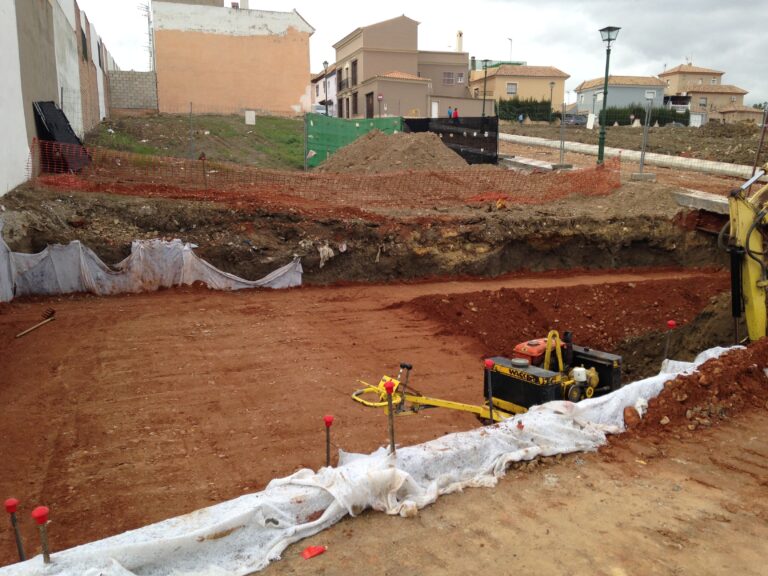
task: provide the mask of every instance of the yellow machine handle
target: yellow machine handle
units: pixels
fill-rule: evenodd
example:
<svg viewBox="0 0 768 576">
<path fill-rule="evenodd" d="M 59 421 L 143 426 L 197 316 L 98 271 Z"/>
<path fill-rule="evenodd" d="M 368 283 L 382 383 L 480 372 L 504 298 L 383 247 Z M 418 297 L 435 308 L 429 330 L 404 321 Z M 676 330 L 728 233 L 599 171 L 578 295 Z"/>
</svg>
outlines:
<svg viewBox="0 0 768 576">
<path fill-rule="evenodd" d="M 557 330 L 551 330 L 548 332 L 544 363 L 544 368 L 550 371 L 550 363 L 553 343 L 554 343 L 556 356 L 558 363 L 558 372 L 563 373 L 564 371 L 564 366 L 562 356 L 562 343 Z"/>
</svg>

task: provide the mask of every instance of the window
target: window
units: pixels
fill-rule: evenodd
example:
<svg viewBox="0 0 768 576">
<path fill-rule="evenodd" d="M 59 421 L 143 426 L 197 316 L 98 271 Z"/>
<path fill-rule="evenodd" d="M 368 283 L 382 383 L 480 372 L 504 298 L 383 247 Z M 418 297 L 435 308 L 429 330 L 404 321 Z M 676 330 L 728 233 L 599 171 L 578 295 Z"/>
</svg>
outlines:
<svg viewBox="0 0 768 576">
<path fill-rule="evenodd" d="M 474 88 L 474 96 L 475 98 L 479 98 L 479 88 Z"/>
<path fill-rule="evenodd" d="M 454 73 L 452 72 L 443 72 L 443 85 L 453 85 L 455 84 Z"/>
<path fill-rule="evenodd" d="M 731 96 L 730 99 L 731 102 L 734 103 L 736 102 L 736 96 Z"/>
<path fill-rule="evenodd" d="M 699 100 L 699 106 L 702 107 L 706 108 L 707 104 L 707 98 L 705 97 L 700 97 Z"/>
<path fill-rule="evenodd" d="M 358 114 L 358 93 L 354 92 L 351 96 L 352 111 L 352 115 L 355 116 Z"/>
<path fill-rule="evenodd" d="M 316 84 L 316 96 L 319 96 L 319 84 L 320 83 Z"/>
<path fill-rule="evenodd" d="M 456 76 L 456 84 L 464 84 L 464 73 L 462 72 L 458 72 Z"/>
<path fill-rule="evenodd" d="M 712 86 L 717 84 L 717 79 L 716 77 L 712 77 L 710 82 Z"/>
<path fill-rule="evenodd" d="M 703 79 L 701 78 L 698 79 L 698 84 L 701 85 L 703 84 Z"/>
<path fill-rule="evenodd" d="M 101 41 L 98 41 L 97 45 L 98 55 L 99 66 L 102 70 L 104 69 L 102 57 L 102 46 Z"/>
<path fill-rule="evenodd" d="M 351 85 L 353 86 L 357 85 L 358 81 L 358 62 L 357 60 L 353 60 L 351 64 Z"/>
<path fill-rule="evenodd" d="M 582 104 L 584 103 L 584 94 L 580 94 L 579 97 L 579 103 Z"/>
<path fill-rule="evenodd" d="M 516 95 L 518 91 L 518 84 L 516 83 L 507 83 L 506 86 L 506 93 L 509 95 Z"/>
<path fill-rule="evenodd" d="M 81 29 L 81 36 L 82 54 L 83 60 L 87 62 L 88 58 L 88 55 L 87 40 L 85 32 Z"/>
<path fill-rule="evenodd" d="M 666 80 L 666 84 L 668 87 L 672 84 L 670 84 L 670 79 L 668 79 Z"/>
</svg>

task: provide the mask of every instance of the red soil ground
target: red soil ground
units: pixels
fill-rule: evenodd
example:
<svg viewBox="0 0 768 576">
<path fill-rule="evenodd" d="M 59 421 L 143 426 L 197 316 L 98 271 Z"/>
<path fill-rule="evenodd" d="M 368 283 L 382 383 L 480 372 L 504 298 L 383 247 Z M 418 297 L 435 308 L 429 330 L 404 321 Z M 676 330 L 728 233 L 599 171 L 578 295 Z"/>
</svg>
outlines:
<svg viewBox="0 0 768 576">
<path fill-rule="evenodd" d="M 336 415 L 332 441 L 347 451 L 368 452 L 387 442 L 385 414 L 355 404 L 349 397 L 359 377 L 373 382 L 405 360 L 414 363 L 414 383 L 423 393 L 468 402 L 481 402 L 481 359 L 505 332 L 540 336 L 553 320 L 553 309 L 560 325 L 572 327 L 580 341 L 604 345 L 623 335 L 624 325 L 659 326 L 672 316 L 684 323 L 724 285 L 721 274 L 675 270 L 601 274 L 544 274 L 493 280 L 223 293 L 194 288 L 108 298 L 85 296 L 28 299 L 0 307 L 0 365 L 4 366 L 0 402 L 3 407 L 0 494 L 20 498 L 25 540 L 36 541 L 28 514 L 37 503 L 52 506 L 51 544 L 55 550 L 114 534 L 263 488 L 270 479 L 288 474 L 301 467 L 317 468 L 324 463 L 324 413 Z M 409 445 L 478 425 L 470 414 L 438 411 L 398 421 L 398 442 Z M 13 336 L 36 321 L 47 306 L 57 309 L 57 320 L 18 340 Z M 426 318 L 402 303 L 429 294 L 439 318 Z M 0 532 L 0 565 L 15 561 L 11 531 Z M 475 324 L 462 322 L 479 314 L 469 308 L 469 302 L 491 318 L 482 335 Z M 461 304 L 456 308 L 441 312 L 444 300 Z"/>
</svg>

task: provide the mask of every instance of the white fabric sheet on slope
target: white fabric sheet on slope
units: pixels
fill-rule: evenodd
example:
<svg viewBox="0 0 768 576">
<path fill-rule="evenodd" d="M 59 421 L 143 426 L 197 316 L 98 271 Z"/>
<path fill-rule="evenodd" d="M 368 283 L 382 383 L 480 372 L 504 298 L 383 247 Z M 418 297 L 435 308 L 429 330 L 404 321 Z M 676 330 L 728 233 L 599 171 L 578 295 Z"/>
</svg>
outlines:
<svg viewBox="0 0 768 576">
<path fill-rule="evenodd" d="M 348 514 L 355 515 L 367 508 L 408 516 L 436 500 L 438 496 L 473 486 L 493 486 L 511 462 L 570 452 L 594 450 L 606 442 L 606 434 L 623 431 L 623 408 L 644 403 L 661 391 L 665 382 L 681 371 L 692 371 L 697 365 L 728 350 L 719 348 L 704 352 L 692 363 L 676 363 L 657 376 L 633 383 L 609 395 L 574 404 L 564 401 L 552 402 L 494 426 L 449 435 L 423 444 L 398 449 L 396 461 L 382 448 L 370 455 L 341 454 L 339 466 L 314 472 L 306 468 L 286 478 L 273 480 L 264 491 L 51 555 L 54 563 L 44 568 L 41 556 L 0 569 L 0 576 L 45 575 L 90 576 L 203 576 L 240 576 L 262 569 L 290 544 L 325 529 Z M 51 527 L 51 541 L 55 544 L 55 527 Z M 52 510 L 53 521 L 58 511 Z"/>
<path fill-rule="evenodd" d="M 111 269 L 94 252 L 77 241 L 64 245 L 52 245 L 36 255 L 11 252 L 0 237 L 0 301 L 10 301 L 14 296 L 31 295 L 49 295 L 79 292 L 89 292 L 100 295 L 149 291 L 175 286 L 202 282 L 212 289 L 233 290 L 258 287 L 281 288 L 300 286 L 303 272 L 299 258 L 258 280 L 248 281 L 220 270 L 195 255 L 190 244 L 179 240 L 167 241 L 154 240 L 133 242 L 130 255 Z"/>
</svg>

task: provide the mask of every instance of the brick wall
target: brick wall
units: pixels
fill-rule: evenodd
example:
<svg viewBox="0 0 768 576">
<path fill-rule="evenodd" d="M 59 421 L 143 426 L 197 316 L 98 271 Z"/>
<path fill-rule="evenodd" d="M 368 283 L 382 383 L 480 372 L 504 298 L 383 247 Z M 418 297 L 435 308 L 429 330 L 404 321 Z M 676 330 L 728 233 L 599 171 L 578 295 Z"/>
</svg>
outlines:
<svg viewBox="0 0 768 576">
<path fill-rule="evenodd" d="M 109 88 L 111 96 L 111 108 L 118 109 L 146 109 L 158 110 L 156 76 L 154 72 L 116 71 L 110 71 L 108 75 L 109 79 Z"/>
</svg>

